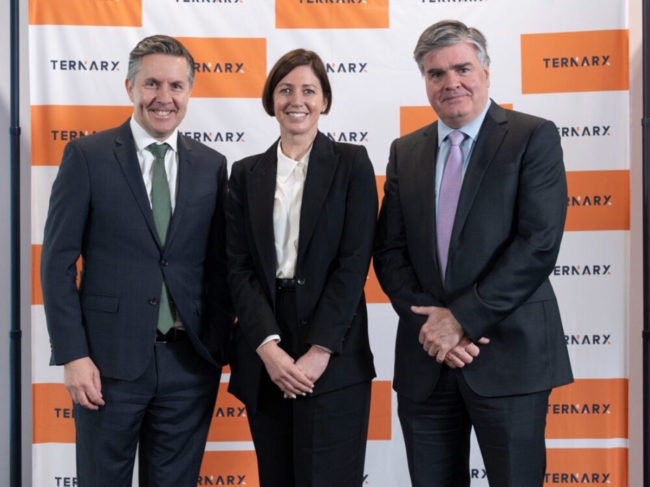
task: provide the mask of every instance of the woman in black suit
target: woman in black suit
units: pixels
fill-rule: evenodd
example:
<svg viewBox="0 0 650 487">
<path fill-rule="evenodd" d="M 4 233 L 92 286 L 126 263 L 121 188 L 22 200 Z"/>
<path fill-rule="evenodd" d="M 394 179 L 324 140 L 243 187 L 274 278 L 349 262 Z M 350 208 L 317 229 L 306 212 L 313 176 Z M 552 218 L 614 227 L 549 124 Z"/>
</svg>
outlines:
<svg viewBox="0 0 650 487">
<path fill-rule="evenodd" d="M 261 487 L 359 487 L 362 481 L 369 412 L 371 381 L 375 374 L 368 340 L 366 307 L 363 291 L 369 265 L 377 213 L 377 195 L 373 168 L 364 147 L 334 142 L 318 131 L 318 117 L 330 110 L 332 95 L 324 64 L 316 53 L 298 48 L 279 59 L 268 75 L 261 100 L 267 113 L 279 120 L 280 138 L 265 152 L 234 163 L 229 185 L 228 232 L 229 281 L 238 316 L 231 359 L 230 391 L 245 403 L 257 456 Z"/>
</svg>

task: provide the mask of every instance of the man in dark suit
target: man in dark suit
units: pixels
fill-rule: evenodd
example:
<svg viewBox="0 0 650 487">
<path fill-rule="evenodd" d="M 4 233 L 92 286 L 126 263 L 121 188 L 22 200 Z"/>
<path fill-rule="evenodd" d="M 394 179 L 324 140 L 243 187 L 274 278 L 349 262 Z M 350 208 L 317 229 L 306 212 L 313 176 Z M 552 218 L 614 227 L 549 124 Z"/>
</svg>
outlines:
<svg viewBox="0 0 650 487">
<path fill-rule="evenodd" d="M 399 315 L 394 382 L 413 486 L 469 486 L 469 432 L 474 426 L 491 486 L 541 487 L 545 470 L 545 419 L 550 389 L 573 381 L 557 303 L 548 278 L 558 255 L 566 213 L 567 189 L 559 137 L 553 122 L 501 108 L 488 98 L 489 64 L 485 39 L 479 31 L 456 21 L 442 21 L 424 30 L 413 53 L 425 80 L 428 98 L 440 120 L 392 142 L 383 203 L 379 219 L 374 265 L 380 282 Z"/>
<path fill-rule="evenodd" d="M 195 486 L 214 405 L 232 318 L 226 283 L 224 204 L 227 180 L 226 160 L 221 154 L 178 134 L 177 128 L 185 115 L 194 77 L 194 64 L 191 54 L 174 38 L 159 35 L 143 39 L 130 54 L 126 86 L 135 114 L 121 126 L 68 143 L 52 191 L 42 250 L 42 280 L 45 308 L 52 349 L 52 364 L 64 365 L 64 383 L 74 403 L 78 480 L 80 486 L 130 486 L 137 444 L 139 443 L 139 486 Z M 81 280 L 76 288 L 76 261 L 82 256 Z"/>
</svg>

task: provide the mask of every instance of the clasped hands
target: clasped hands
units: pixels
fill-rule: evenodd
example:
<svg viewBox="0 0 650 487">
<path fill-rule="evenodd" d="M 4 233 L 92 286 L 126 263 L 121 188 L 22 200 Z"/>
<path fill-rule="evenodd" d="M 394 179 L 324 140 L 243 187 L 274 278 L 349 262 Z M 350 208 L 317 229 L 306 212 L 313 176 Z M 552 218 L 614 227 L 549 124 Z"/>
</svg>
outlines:
<svg viewBox="0 0 650 487">
<path fill-rule="evenodd" d="M 278 346 L 277 341 L 272 340 L 258 348 L 257 352 L 262 360 L 271 379 L 283 393 L 285 397 L 294 399 L 298 396 L 313 392 L 314 384 L 323 373 L 328 365 L 331 354 L 327 351 L 314 345 L 303 355 L 295 361 L 291 356 Z"/>
<path fill-rule="evenodd" d="M 465 333 L 462 327 L 448 308 L 432 306 L 412 306 L 410 310 L 417 314 L 427 316 L 427 320 L 421 327 L 418 339 L 424 350 L 429 356 L 434 357 L 438 363 L 444 362 L 451 368 L 459 368 L 471 363 L 480 352 L 478 345 L 472 342 Z M 477 343 L 483 345 L 488 344 L 490 340 L 482 336 Z"/>
</svg>

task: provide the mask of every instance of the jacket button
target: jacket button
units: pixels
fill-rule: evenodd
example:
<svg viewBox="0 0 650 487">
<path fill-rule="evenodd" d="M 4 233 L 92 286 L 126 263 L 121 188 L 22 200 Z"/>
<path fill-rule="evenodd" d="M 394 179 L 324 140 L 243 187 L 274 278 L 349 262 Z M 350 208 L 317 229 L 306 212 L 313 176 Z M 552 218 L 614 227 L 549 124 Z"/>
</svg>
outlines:
<svg viewBox="0 0 650 487">
<path fill-rule="evenodd" d="M 298 278 L 296 281 L 297 284 L 301 286 L 305 284 L 305 279 L 303 278 Z"/>
<path fill-rule="evenodd" d="M 150 298 L 149 300 L 149 304 L 153 305 L 157 305 L 158 303 L 158 299 L 156 298 Z"/>
<path fill-rule="evenodd" d="M 161 259 L 160 264 L 163 266 L 168 266 L 168 261 L 164 260 L 166 259 Z"/>
</svg>

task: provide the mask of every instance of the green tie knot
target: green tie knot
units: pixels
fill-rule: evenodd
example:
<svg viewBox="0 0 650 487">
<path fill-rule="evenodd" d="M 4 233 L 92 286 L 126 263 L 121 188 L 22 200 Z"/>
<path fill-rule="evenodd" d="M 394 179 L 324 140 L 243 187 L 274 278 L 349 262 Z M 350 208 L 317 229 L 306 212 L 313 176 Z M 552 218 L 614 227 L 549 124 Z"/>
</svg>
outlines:
<svg viewBox="0 0 650 487">
<path fill-rule="evenodd" d="M 164 160 L 165 155 L 170 146 L 166 143 L 161 144 L 157 143 L 153 143 L 146 147 L 154 156 L 156 160 Z"/>
</svg>

